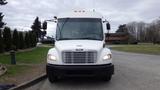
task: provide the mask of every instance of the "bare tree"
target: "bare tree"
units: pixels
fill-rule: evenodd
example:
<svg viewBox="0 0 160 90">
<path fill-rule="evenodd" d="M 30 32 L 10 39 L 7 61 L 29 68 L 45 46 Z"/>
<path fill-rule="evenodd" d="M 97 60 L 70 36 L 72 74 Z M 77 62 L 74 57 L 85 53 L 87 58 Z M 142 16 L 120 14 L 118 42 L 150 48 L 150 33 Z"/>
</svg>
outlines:
<svg viewBox="0 0 160 90">
<path fill-rule="evenodd" d="M 127 24 L 128 32 L 134 36 L 136 33 L 136 22 L 131 22 Z"/>
<path fill-rule="evenodd" d="M 131 22 L 126 25 L 129 33 L 130 35 L 130 37 L 135 38 L 137 38 L 135 39 L 141 42 L 153 42 L 154 44 L 156 43 L 160 43 L 160 18 L 153 21 L 153 22 L 148 24 L 143 22 Z"/>
</svg>

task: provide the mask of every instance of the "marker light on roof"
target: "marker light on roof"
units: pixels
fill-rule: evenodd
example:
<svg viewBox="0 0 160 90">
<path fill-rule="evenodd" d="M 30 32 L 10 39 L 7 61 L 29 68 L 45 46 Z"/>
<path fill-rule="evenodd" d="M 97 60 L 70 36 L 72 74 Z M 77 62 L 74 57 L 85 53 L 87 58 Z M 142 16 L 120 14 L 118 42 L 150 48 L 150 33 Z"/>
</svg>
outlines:
<svg viewBox="0 0 160 90">
<path fill-rule="evenodd" d="M 76 12 L 82 13 L 80 12 L 85 12 L 85 10 L 81 10 L 77 11 L 76 10 L 73 12 L 78 13 Z"/>
</svg>

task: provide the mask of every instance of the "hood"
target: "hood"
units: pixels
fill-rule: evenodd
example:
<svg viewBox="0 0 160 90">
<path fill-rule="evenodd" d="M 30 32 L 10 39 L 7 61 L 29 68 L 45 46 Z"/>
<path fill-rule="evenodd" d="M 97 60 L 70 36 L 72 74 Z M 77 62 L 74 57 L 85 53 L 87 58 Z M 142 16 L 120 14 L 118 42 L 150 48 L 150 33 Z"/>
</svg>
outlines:
<svg viewBox="0 0 160 90">
<path fill-rule="evenodd" d="M 103 41 L 89 40 L 62 40 L 64 41 L 59 41 L 55 42 L 55 48 L 59 51 L 70 50 L 74 50 L 81 49 L 82 50 L 83 48 L 84 52 L 86 50 L 94 50 L 98 51 L 102 49 L 103 47 Z"/>
</svg>

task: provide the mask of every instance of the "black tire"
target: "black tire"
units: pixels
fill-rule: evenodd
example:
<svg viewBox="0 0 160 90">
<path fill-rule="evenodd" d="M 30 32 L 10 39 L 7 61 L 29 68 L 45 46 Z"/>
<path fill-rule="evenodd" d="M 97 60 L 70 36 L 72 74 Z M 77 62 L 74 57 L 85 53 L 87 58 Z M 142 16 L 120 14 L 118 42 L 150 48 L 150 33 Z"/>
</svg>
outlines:
<svg viewBox="0 0 160 90">
<path fill-rule="evenodd" d="M 103 76 L 102 80 L 103 78 L 103 81 L 105 81 L 109 82 L 111 80 L 112 76 L 113 75 L 106 75 L 108 76 Z"/>
<path fill-rule="evenodd" d="M 51 83 L 57 82 L 58 81 L 58 77 L 56 76 L 52 73 L 47 73 L 48 79 Z"/>
</svg>

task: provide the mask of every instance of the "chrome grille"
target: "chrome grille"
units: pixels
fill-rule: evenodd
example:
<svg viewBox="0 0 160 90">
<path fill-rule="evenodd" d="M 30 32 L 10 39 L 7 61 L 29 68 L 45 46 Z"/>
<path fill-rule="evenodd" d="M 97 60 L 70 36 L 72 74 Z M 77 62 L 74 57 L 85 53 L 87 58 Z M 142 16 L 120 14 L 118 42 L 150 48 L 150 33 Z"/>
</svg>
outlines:
<svg viewBox="0 0 160 90">
<path fill-rule="evenodd" d="M 64 63 L 95 63 L 97 59 L 97 52 L 95 51 L 85 51 L 81 52 L 73 51 L 67 51 L 62 53 L 62 58 Z"/>
</svg>

